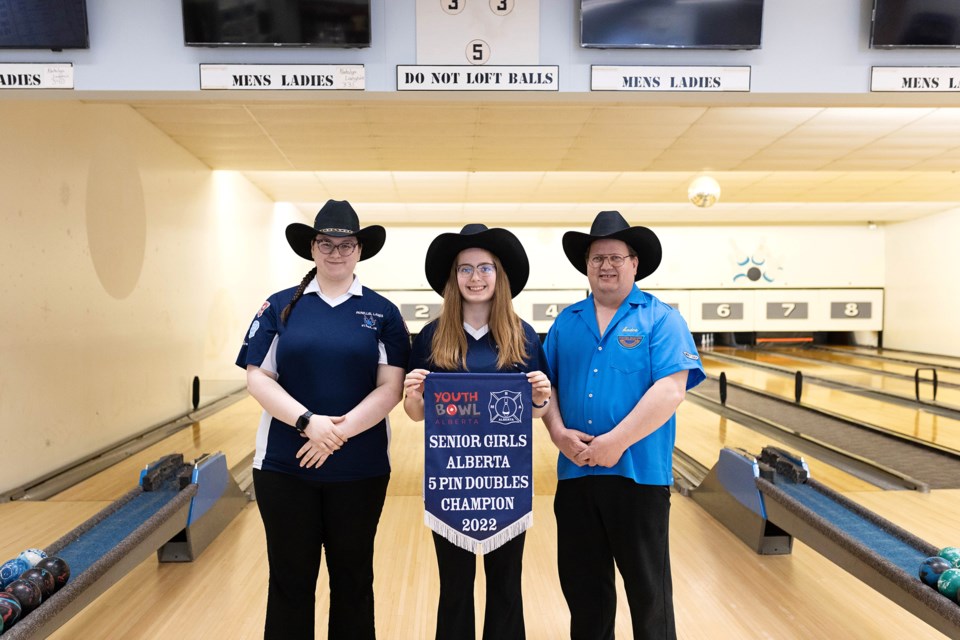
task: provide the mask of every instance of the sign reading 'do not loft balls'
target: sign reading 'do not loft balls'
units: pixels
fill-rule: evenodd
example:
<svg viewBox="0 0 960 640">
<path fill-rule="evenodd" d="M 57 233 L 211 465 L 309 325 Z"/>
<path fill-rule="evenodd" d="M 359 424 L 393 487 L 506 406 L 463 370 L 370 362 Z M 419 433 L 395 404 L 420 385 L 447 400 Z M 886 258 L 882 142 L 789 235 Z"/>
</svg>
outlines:
<svg viewBox="0 0 960 640">
<path fill-rule="evenodd" d="M 252 65 L 200 64 L 200 89 L 205 90 L 365 90 L 365 65 Z"/>
<path fill-rule="evenodd" d="M 871 92 L 960 92 L 960 67 L 873 67 L 871 75 Z"/>
<path fill-rule="evenodd" d="M 74 89 L 74 72 L 72 63 L 5 63 L 0 65 L 0 89 Z"/>
<path fill-rule="evenodd" d="M 559 66 L 493 66 L 475 67 L 466 65 L 425 66 L 419 65 L 397 65 L 397 91 L 559 91 Z"/>
<path fill-rule="evenodd" d="M 673 66 L 591 66 L 591 91 L 623 91 L 646 92 L 671 91 L 702 92 L 750 92 L 751 68 L 747 66 L 726 67 L 716 66 L 699 66 L 695 67 Z"/>
</svg>

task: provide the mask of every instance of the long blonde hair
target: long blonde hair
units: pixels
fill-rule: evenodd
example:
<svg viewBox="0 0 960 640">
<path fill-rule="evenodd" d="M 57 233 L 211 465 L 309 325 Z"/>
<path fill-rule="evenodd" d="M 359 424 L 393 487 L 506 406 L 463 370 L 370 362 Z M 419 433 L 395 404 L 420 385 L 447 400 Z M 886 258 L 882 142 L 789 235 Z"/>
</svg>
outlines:
<svg viewBox="0 0 960 640">
<path fill-rule="evenodd" d="M 525 362 L 529 355 L 528 347 L 521 321 L 513 307 L 509 279 L 496 255 L 491 254 L 497 271 L 488 324 L 489 330 L 498 349 L 497 369 L 505 369 L 517 363 Z M 458 282 L 457 267 L 454 260 L 444 290 L 443 303 L 436 330 L 432 338 L 431 361 L 443 370 L 466 369 L 467 338 L 463 328 L 463 302 Z"/>
</svg>

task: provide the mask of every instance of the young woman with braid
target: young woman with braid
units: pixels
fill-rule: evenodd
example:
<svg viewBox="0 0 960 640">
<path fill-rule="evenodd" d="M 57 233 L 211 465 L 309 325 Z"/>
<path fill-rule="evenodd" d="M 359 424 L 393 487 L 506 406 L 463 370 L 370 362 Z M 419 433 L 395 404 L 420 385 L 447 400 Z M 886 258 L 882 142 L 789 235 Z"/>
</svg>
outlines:
<svg viewBox="0 0 960 640">
<path fill-rule="evenodd" d="M 512 300 L 525 286 L 529 272 L 529 262 L 520 241 L 508 230 L 469 223 L 458 233 L 441 234 L 431 243 L 426 255 L 425 269 L 428 282 L 444 298 L 440 317 L 427 325 L 415 338 L 404 384 L 406 413 L 414 420 L 424 420 L 423 383 L 430 372 L 525 373 L 531 385 L 534 418 L 545 413 L 551 392 L 551 384 L 545 372 L 545 357 L 537 333 L 514 312 Z M 524 532 L 502 546 L 484 555 L 484 568 L 486 579 L 486 602 L 482 637 L 486 640 L 519 640 L 525 637 L 521 584 Z M 469 640 L 475 638 L 474 586 L 476 567 L 476 556 L 433 533 L 440 576 L 440 598 L 437 616 L 436 640 Z"/>
<path fill-rule="evenodd" d="M 385 229 L 376 225 L 361 229 L 357 214 L 348 202 L 329 200 L 317 215 L 313 227 L 295 222 L 286 228 L 286 237 L 293 251 L 316 264 L 297 287 L 275 293 L 263 304 L 253 320 L 236 363 L 247 371 L 247 389 L 265 410 L 257 434 L 253 476 L 258 505 L 266 533 L 269 570 L 265 638 L 313 639 L 315 623 L 315 594 L 322 554 L 325 550 L 330 587 L 329 639 L 375 639 L 373 588 L 373 545 L 390 475 L 388 413 L 400 400 L 405 366 L 409 355 L 409 337 L 397 306 L 361 284 L 353 272 L 358 261 L 371 258 L 384 246 Z"/>
</svg>

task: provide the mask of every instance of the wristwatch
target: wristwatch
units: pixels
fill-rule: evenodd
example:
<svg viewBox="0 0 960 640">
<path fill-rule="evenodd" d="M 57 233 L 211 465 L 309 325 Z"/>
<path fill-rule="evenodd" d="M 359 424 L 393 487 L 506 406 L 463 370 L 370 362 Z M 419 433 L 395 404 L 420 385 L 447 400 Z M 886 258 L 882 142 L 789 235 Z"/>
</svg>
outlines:
<svg viewBox="0 0 960 640">
<path fill-rule="evenodd" d="M 298 418 L 294 426 L 299 431 L 303 433 L 307 427 L 310 419 L 314 414 L 308 410 Z"/>
</svg>

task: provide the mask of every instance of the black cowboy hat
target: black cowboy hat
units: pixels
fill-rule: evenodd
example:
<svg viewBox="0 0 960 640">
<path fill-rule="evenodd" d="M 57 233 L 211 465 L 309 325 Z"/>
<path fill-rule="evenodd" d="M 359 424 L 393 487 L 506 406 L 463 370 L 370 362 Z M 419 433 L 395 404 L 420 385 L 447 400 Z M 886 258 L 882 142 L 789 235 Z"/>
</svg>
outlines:
<svg viewBox="0 0 960 640">
<path fill-rule="evenodd" d="M 471 248 L 485 249 L 497 257 L 508 277 L 511 290 L 511 297 L 515 297 L 525 287 L 529 274 L 529 263 L 525 250 L 517 237 L 508 230 L 500 228 L 489 228 L 482 224 L 466 224 L 459 233 L 442 233 L 433 240 L 427 250 L 425 262 L 425 272 L 430 286 L 442 296 L 454 260 L 461 251 Z"/>
<path fill-rule="evenodd" d="M 602 239 L 612 239 L 624 241 L 638 257 L 638 265 L 635 282 L 653 273 L 661 263 L 662 251 L 660 242 L 653 230 L 640 226 L 631 226 L 618 211 L 600 211 L 594 220 L 589 233 L 570 231 L 565 233 L 562 238 L 563 249 L 568 259 L 575 268 L 583 274 L 587 274 L 586 256 L 591 242 Z"/>
<path fill-rule="evenodd" d="M 308 260 L 312 260 L 311 244 L 318 234 L 336 237 L 354 236 L 363 247 L 359 260 L 369 259 L 381 250 L 385 242 L 385 230 L 382 226 L 374 225 L 360 229 L 358 215 L 348 201 L 330 200 L 326 202 L 316 215 L 313 227 L 300 223 L 292 223 L 286 227 L 286 239 L 296 254 Z"/>
</svg>

